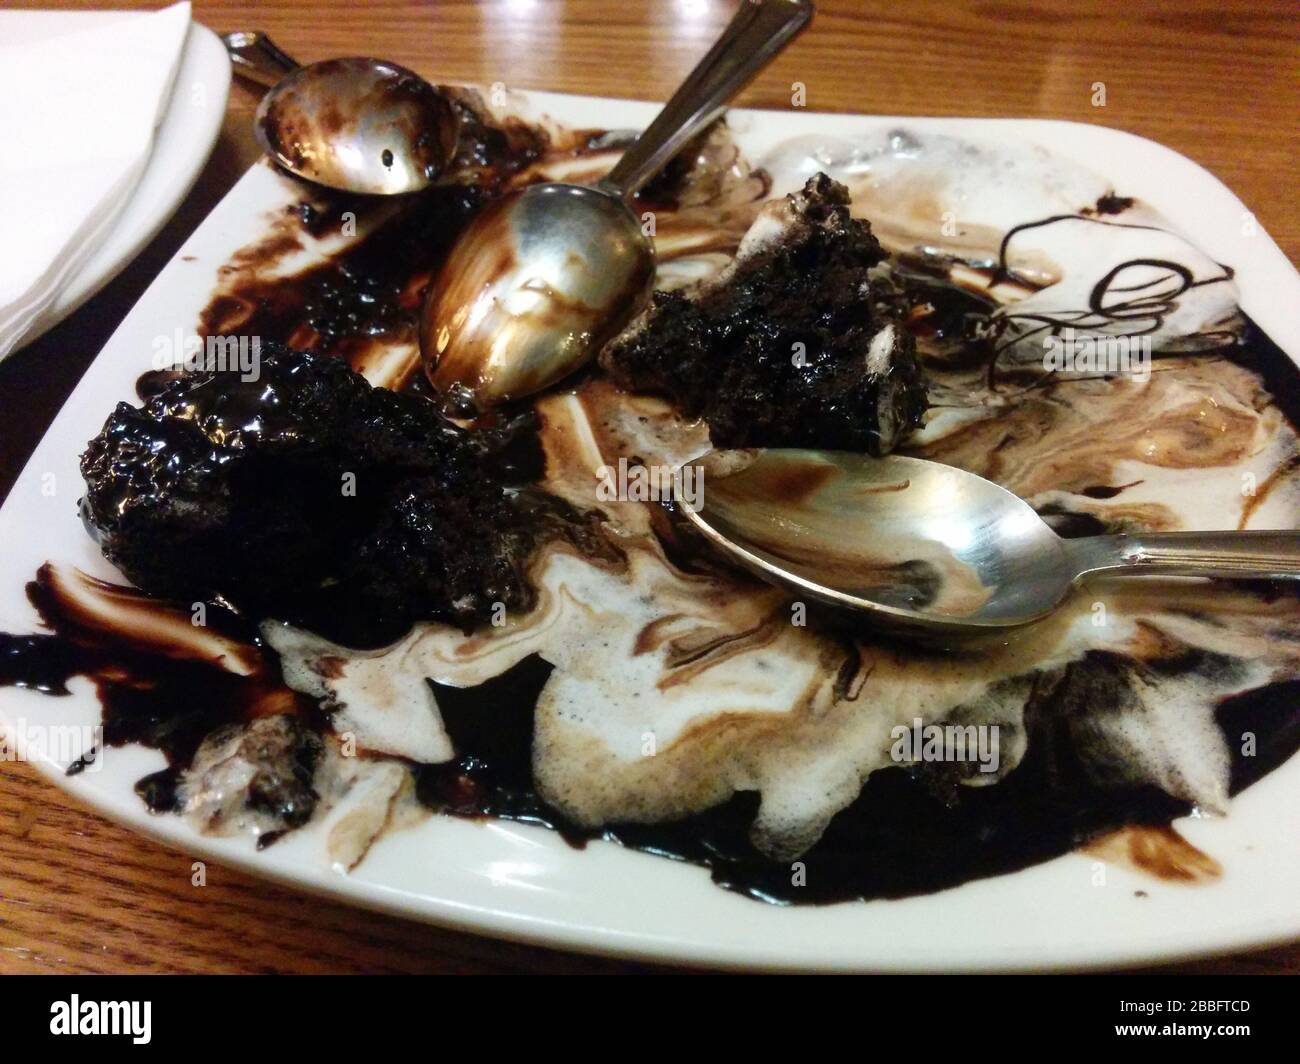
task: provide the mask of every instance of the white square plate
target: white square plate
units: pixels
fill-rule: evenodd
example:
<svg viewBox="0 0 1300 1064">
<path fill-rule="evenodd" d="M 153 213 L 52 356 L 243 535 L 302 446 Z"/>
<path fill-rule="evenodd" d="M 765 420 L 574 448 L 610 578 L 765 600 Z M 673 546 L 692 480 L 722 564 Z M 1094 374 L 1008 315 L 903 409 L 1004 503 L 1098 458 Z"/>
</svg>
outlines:
<svg viewBox="0 0 1300 1064">
<path fill-rule="evenodd" d="M 1182 820 L 1179 831 L 1222 861 L 1226 872 L 1216 883 L 1189 888 L 1148 879 L 1111 867 L 1105 888 L 1093 885 L 1092 859 L 1072 854 L 1019 872 L 905 900 L 788 908 L 765 906 L 714 887 L 706 870 L 595 842 L 580 852 L 545 830 L 503 822 L 470 822 L 440 816 L 383 837 L 350 875 L 329 869 L 319 832 L 308 826 L 259 854 L 248 840 L 198 837 L 177 817 L 150 815 L 131 788 L 138 778 L 163 766 L 162 754 L 141 747 L 112 750 L 101 771 L 67 777 L 61 764 L 39 763 L 50 780 L 100 812 L 186 852 L 355 904 L 502 937 L 603 953 L 700 964 L 791 969 L 957 970 L 1082 968 L 1141 963 L 1258 946 L 1300 936 L 1300 759 L 1294 759 L 1236 797 L 1228 818 Z M 191 331 L 214 286 L 216 271 L 234 251 L 263 234 L 266 216 L 296 198 L 291 187 L 267 166 L 254 166 L 198 229 L 122 323 L 59 414 L 0 511 L 0 631 L 34 631 L 38 620 L 24 596 L 24 583 L 49 558 L 110 579 L 121 579 L 100 556 L 77 519 L 78 455 L 116 401 L 133 398 L 135 378 L 150 367 L 154 339 L 180 329 Z M 752 160 L 780 141 L 803 134 L 863 135 L 894 127 L 988 141 L 1036 144 L 1107 176 L 1117 191 L 1152 203 L 1212 257 L 1235 268 L 1244 308 L 1294 360 L 1300 353 L 1300 277 L 1268 236 L 1243 223 L 1246 207 L 1210 173 L 1159 145 L 1106 128 L 1043 121 L 927 119 L 739 111 L 730 116 L 737 139 Z M 100 707 L 88 683 L 73 680 L 73 696 L 59 699 L 13 688 L 0 690 L 0 723 L 31 721 L 79 725 L 96 724 Z M 652 104 L 532 93 L 529 107 L 574 127 L 639 128 L 656 113 Z"/>
</svg>

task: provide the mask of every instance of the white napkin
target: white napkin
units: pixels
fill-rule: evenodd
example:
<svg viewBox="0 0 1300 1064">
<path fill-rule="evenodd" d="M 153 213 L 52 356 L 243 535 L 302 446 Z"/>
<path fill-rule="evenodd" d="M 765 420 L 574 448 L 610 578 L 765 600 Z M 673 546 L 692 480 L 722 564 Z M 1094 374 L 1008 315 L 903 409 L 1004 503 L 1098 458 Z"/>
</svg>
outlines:
<svg viewBox="0 0 1300 1064">
<path fill-rule="evenodd" d="M 0 359 L 40 327 L 42 314 L 105 238 L 140 177 L 151 152 L 155 130 L 166 109 L 190 21 L 190 5 L 187 1 L 151 14 L 86 13 L 85 27 L 50 35 L 40 29 L 41 12 L 0 12 L 0 235 Z"/>
</svg>

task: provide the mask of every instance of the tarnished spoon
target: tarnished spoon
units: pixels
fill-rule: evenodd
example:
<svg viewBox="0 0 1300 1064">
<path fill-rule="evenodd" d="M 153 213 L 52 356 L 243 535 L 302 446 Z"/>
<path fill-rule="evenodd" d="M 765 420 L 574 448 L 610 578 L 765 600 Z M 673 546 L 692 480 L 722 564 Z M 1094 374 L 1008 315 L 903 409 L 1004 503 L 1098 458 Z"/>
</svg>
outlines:
<svg viewBox="0 0 1300 1064">
<path fill-rule="evenodd" d="M 501 197 L 474 220 L 455 245 L 429 291 L 421 325 L 421 348 L 428 379 L 454 410 L 467 417 L 492 405 L 539 391 L 560 380 L 594 357 L 602 345 L 625 326 L 648 296 L 655 272 L 655 248 L 627 202 L 695 136 L 721 113 L 728 101 L 804 27 L 814 11 L 810 0 L 745 0 L 717 42 L 606 178 L 593 187 L 552 182 Z"/>
<path fill-rule="evenodd" d="M 1300 531 L 1263 531 L 1139 533 L 1068 539 L 1059 537 L 1028 504 L 1009 491 L 977 475 L 938 463 L 901 455 L 878 459 L 840 451 L 771 450 L 747 452 L 715 452 L 703 459 L 702 505 L 680 509 L 721 551 L 764 578 L 820 601 L 864 611 L 891 627 L 948 632 L 1006 629 L 1041 619 L 1060 606 L 1076 583 L 1089 574 L 1270 578 L 1300 578 Z"/>
<path fill-rule="evenodd" d="M 261 101 L 255 116 L 255 133 L 261 146 L 281 167 L 305 179 L 330 188 L 359 193 L 389 195 L 413 192 L 429 186 L 444 172 L 456 152 L 459 116 L 447 98 L 420 76 L 394 63 L 368 58 L 340 58 L 301 67 L 261 32 L 228 33 L 223 38 L 236 72 L 270 88 Z"/>
</svg>

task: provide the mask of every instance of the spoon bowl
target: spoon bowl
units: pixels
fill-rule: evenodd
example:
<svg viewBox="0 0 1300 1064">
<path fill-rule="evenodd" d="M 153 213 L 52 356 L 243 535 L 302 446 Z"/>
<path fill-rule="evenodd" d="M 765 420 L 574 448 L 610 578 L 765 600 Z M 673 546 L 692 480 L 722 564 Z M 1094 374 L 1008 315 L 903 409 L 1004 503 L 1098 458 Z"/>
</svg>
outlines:
<svg viewBox="0 0 1300 1064">
<path fill-rule="evenodd" d="M 727 102 L 803 28 L 812 16 L 812 0 L 744 0 L 729 25 L 659 114 L 596 187 L 551 183 L 513 194 L 475 220 L 453 247 L 426 297 L 420 329 L 422 358 L 427 376 L 451 412 L 470 418 L 493 405 L 546 389 L 595 357 L 603 343 L 622 329 L 644 303 L 654 277 L 654 247 L 627 203 L 696 135 L 721 114 Z"/>
<path fill-rule="evenodd" d="M 865 612 L 885 627 L 953 633 L 1014 628 L 1041 619 L 1056 609 L 1085 575 L 1110 571 L 1137 574 L 1259 578 L 1300 577 L 1300 531 L 1284 531 L 1135 534 L 1062 539 L 1025 501 L 993 482 L 954 467 L 907 456 L 870 457 L 840 451 L 772 450 L 713 453 L 705 458 L 702 504 L 680 509 L 719 550 L 763 578 L 820 601 Z"/>
<path fill-rule="evenodd" d="M 255 132 L 261 146 L 281 167 L 305 179 L 330 188 L 364 194 L 391 195 L 418 191 L 429 186 L 446 170 L 456 151 L 460 118 L 448 99 L 420 76 L 394 63 L 366 58 L 344 58 L 324 61 L 292 70 L 264 95 L 256 113 Z"/>
<path fill-rule="evenodd" d="M 656 269 L 653 244 L 621 197 L 598 188 L 564 184 L 540 184 L 507 195 L 489 205 L 457 240 L 457 269 L 441 271 L 430 286 L 419 339 L 429 380 L 456 416 L 473 417 L 484 407 L 528 395 L 568 375 L 588 360 L 591 353 L 624 327 L 648 295 Z"/>
</svg>

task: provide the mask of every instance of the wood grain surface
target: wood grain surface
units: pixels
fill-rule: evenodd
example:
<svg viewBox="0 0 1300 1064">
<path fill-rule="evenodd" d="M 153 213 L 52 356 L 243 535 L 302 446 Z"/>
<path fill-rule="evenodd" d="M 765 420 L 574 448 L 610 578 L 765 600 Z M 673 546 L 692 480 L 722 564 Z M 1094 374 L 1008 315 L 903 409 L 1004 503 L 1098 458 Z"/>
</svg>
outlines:
<svg viewBox="0 0 1300 1064">
<path fill-rule="evenodd" d="M 1102 123 L 1156 139 L 1211 169 L 1241 197 L 1294 263 L 1300 256 L 1300 215 L 1296 187 L 1300 11 L 1293 0 L 1051 0 L 987 2 L 821 0 L 814 26 L 740 98 L 747 106 L 788 107 L 794 81 L 806 85 L 808 109 L 917 115 L 1034 116 Z M 163 848 L 79 807 L 24 764 L 0 763 L 0 972 L 633 972 L 652 968 L 490 941 L 322 902 L 210 864 L 204 888 L 191 886 L 191 856 Z M 195 0 L 195 17 L 215 30 L 264 29 L 302 62 L 355 53 L 390 58 L 437 79 L 663 100 L 728 19 L 735 0 L 436 0 L 424 3 L 315 0 L 308 2 L 213 3 Z M 151 280 L 257 155 L 248 123 L 258 95 L 237 83 L 218 145 L 198 184 L 170 224 L 140 257 L 97 297 L 45 337 L 0 365 L 0 493 L 6 493 L 68 391 Z M 1161 970 L 1300 974 L 1300 945 Z M 1105 106 L 1094 106 L 1097 82 L 1105 84 Z"/>
</svg>

